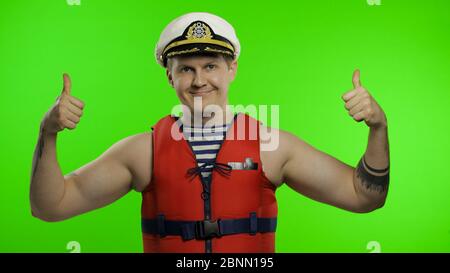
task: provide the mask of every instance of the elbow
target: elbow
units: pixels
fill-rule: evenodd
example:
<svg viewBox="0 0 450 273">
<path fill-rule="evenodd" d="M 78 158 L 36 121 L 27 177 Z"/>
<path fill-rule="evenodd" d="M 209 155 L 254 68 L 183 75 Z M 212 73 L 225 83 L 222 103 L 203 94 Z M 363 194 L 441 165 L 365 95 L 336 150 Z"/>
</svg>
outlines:
<svg viewBox="0 0 450 273">
<path fill-rule="evenodd" d="M 383 208 L 386 202 L 387 196 L 387 191 L 386 191 L 375 194 L 371 193 L 370 194 L 364 193 L 356 194 L 355 204 L 355 208 L 354 212 L 359 213 L 369 213 L 379 209 Z"/>
<path fill-rule="evenodd" d="M 50 222 L 48 223 L 54 222 L 58 222 L 64 220 L 64 219 L 53 215 L 47 214 L 43 214 L 41 213 L 37 214 L 34 212 L 32 212 L 32 216 L 36 218 L 45 222 Z"/>
<path fill-rule="evenodd" d="M 60 217 L 57 213 L 49 210 L 39 210 L 31 206 L 31 213 L 32 217 L 36 218 L 45 222 L 58 222 L 64 220 L 64 218 Z"/>
<path fill-rule="evenodd" d="M 32 216 L 37 219 L 41 220 L 45 222 L 57 222 L 57 219 L 54 217 L 52 217 L 47 214 L 39 213 L 35 211 L 37 210 L 32 210 L 31 213 Z"/>
<path fill-rule="evenodd" d="M 385 205 L 380 205 L 378 206 L 373 206 L 365 208 L 358 212 L 361 213 L 370 213 L 383 207 Z"/>
<path fill-rule="evenodd" d="M 386 199 L 383 199 L 383 200 L 375 202 L 371 202 L 360 206 L 356 209 L 355 208 L 354 212 L 359 213 L 369 213 L 382 208 L 383 207 L 384 207 Z"/>
</svg>

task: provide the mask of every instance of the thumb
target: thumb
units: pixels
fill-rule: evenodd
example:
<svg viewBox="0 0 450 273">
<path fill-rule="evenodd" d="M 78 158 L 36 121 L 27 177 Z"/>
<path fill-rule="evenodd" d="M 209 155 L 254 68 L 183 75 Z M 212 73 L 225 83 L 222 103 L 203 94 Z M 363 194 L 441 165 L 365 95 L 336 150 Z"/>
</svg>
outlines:
<svg viewBox="0 0 450 273">
<path fill-rule="evenodd" d="M 360 71 L 361 70 L 357 69 L 353 72 L 353 75 L 352 80 L 354 88 L 360 87 L 361 86 L 360 77 Z"/>
<path fill-rule="evenodd" d="M 70 95 L 71 91 L 71 83 L 70 76 L 66 73 L 64 73 L 63 76 L 63 87 L 62 94 Z"/>
</svg>

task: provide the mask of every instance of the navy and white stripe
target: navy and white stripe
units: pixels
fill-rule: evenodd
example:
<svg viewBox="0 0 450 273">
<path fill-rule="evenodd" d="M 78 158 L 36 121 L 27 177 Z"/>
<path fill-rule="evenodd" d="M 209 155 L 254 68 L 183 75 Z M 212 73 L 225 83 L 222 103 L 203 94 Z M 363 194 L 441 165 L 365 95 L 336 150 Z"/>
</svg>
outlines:
<svg viewBox="0 0 450 273">
<path fill-rule="evenodd" d="M 181 128 L 185 137 L 189 142 L 196 157 L 199 168 L 203 163 L 211 163 L 215 162 L 216 157 L 219 150 L 229 128 L 231 124 L 225 124 L 223 125 L 217 125 L 210 127 L 195 127 L 183 125 Z M 211 173 L 212 165 L 205 166 L 207 171 L 200 172 L 203 177 L 208 177 Z"/>
</svg>

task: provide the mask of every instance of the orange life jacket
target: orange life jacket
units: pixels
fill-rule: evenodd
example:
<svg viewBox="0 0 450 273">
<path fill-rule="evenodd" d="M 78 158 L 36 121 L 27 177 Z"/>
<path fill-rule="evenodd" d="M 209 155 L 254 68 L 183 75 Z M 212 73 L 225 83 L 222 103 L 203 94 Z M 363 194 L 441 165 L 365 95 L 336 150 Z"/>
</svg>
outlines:
<svg viewBox="0 0 450 273">
<path fill-rule="evenodd" d="M 188 141 L 183 138 L 176 117 L 168 115 L 157 122 L 153 128 L 153 168 L 151 181 L 142 194 L 142 224 L 144 252 L 195 252 L 199 253 L 234 252 L 275 252 L 275 234 L 277 215 L 277 204 L 275 194 L 276 188 L 263 173 L 260 158 L 259 122 L 246 114 L 236 114 L 217 155 L 211 175 L 206 178 L 202 176 L 194 154 Z M 256 129 L 256 137 L 251 138 L 252 123 Z M 176 137 L 172 137 L 172 132 Z"/>
</svg>

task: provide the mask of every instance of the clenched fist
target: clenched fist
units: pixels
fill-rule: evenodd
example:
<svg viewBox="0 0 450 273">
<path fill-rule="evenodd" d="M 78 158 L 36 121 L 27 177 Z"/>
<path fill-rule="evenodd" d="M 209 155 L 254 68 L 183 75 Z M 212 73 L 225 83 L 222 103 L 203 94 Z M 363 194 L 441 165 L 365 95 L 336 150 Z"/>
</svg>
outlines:
<svg viewBox="0 0 450 273">
<path fill-rule="evenodd" d="M 371 128 L 385 127 L 387 123 L 385 113 L 375 100 L 365 88 L 361 86 L 360 77 L 360 72 L 358 69 L 354 71 L 352 80 L 353 82 L 354 89 L 344 94 L 342 98 L 345 102 L 345 108 L 349 111 L 349 115 L 353 117 L 357 122 L 364 120 L 367 125 Z"/>
<path fill-rule="evenodd" d="M 55 103 L 46 114 L 41 124 L 41 128 L 47 133 L 51 134 L 55 134 L 65 128 L 67 128 L 71 130 L 75 128 L 79 121 L 83 113 L 84 103 L 80 100 L 72 96 L 71 95 L 71 82 L 70 78 L 68 74 L 63 74 L 63 89 L 61 95 L 57 97 L 57 99 Z"/>
</svg>

